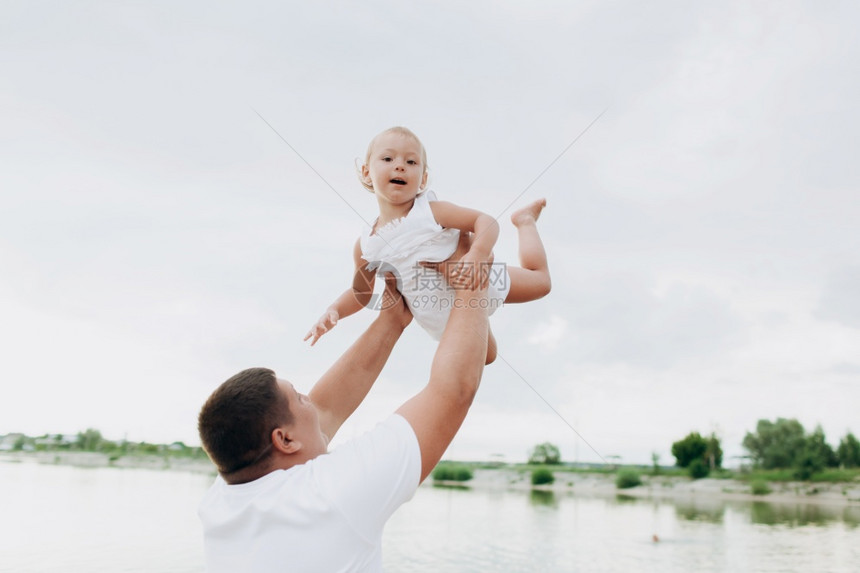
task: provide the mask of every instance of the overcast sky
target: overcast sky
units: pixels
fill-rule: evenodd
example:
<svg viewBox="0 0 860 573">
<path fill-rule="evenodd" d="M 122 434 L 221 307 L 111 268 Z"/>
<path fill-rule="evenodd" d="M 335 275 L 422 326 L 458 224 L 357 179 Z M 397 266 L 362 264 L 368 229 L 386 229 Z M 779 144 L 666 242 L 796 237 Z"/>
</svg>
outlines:
<svg viewBox="0 0 860 573">
<path fill-rule="evenodd" d="M 516 236 L 505 209 L 545 196 L 549 205 L 538 224 L 549 254 L 554 291 L 542 301 L 505 307 L 491 318 L 501 358 L 486 370 L 478 399 L 447 457 L 522 461 L 536 442 L 556 442 L 565 460 L 597 461 L 610 455 L 648 464 L 654 451 L 668 464 L 671 444 L 691 431 L 719 434 L 729 463 L 759 418 L 796 417 L 810 430 L 820 423 L 833 446 L 849 430 L 860 433 L 860 112 L 860 41 L 857 2 L 650 2 L 447 2 L 424 8 L 405 2 L 274 3 L 141 2 L 4 2 L 0 11 L 0 432 L 71 433 L 95 426 L 108 438 L 197 444 L 196 415 L 204 399 L 223 379 L 248 366 L 269 366 L 305 392 L 374 317 L 369 310 L 347 319 L 311 349 L 301 337 L 350 281 L 352 244 L 377 207 L 354 174 L 371 136 L 392 125 L 407 125 L 422 138 L 428 153 L 432 187 L 440 198 L 500 216 L 503 225 L 495 260 L 516 264 Z M 401 340 L 376 386 L 339 438 L 367 429 L 424 385 L 436 343 L 414 324 Z"/>
</svg>

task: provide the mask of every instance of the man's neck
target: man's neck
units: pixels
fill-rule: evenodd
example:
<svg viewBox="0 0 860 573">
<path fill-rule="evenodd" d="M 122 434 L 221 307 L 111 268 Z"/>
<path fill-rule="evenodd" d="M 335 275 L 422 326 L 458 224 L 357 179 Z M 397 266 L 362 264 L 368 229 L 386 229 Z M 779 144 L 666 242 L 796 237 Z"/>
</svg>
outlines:
<svg viewBox="0 0 860 573">
<path fill-rule="evenodd" d="M 251 482 L 261 478 L 277 470 L 286 470 L 305 463 L 309 459 L 296 454 L 293 456 L 273 456 L 256 465 L 250 466 L 229 474 L 220 474 L 222 478 L 229 485 L 237 485 Z"/>
<path fill-rule="evenodd" d="M 228 485 L 237 485 L 252 482 L 275 470 L 272 470 L 261 472 L 256 468 L 246 468 L 226 475 L 221 472 L 221 476 Z"/>
</svg>

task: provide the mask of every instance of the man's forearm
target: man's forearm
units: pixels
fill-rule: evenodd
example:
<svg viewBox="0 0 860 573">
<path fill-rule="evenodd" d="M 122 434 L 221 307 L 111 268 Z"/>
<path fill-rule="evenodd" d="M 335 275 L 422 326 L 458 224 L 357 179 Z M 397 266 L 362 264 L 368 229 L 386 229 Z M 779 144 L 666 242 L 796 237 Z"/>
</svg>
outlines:
<svg viewBox="0 0 860 573">
<path fill-rule="evenodd" d="M 484 298 L 476 293 L 465 291 L 458 291 L 450 317 L 431 368 L 430 383 L 444 387 L 455 395 L 464 395 L 473 394 L 477 389 L 483 370 L 487 347 L 488 327 L 487 312 Z"/>
<path fill-rule="evenodd" d="M 422 459 L 421 480 L 425 479 L 439 461 L 460 427 L 473 401 L 481 379 L 486 355 L 488 326 L 485 294 L 472 291 L 458 291 L 452 311 L 433 361 L 429 382 L 424 389 L 401 406 L 397 411 L 412 427 L 418 440 Z"/>
<path fill-rule="evenodd" d="M 358 407 L 372 387 L 404 329 L 401 323 L 382 312 L 352 346 L 348 349 L 314 386 L 309 395 L 312 401 L 318 408 L 323 431 L 331 438 L 341 425 Z"/>
</svg>

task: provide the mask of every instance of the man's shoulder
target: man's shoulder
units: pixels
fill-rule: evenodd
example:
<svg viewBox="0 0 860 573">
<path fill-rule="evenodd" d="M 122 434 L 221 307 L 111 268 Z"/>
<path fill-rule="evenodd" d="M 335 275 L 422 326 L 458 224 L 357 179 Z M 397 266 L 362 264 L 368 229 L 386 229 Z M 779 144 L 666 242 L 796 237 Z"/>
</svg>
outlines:
<svg viewBox="0 0 860 573">
<path fill-rule="evenodd" d="M 410 449 L 414 447 L 418 451 L 418 442 L 414 430 L 407 420 L 400 414 L 394 413 L 378 423 L 368 430 L 337 445 L 328 453 L 313 460 L 328 459 L 336 458 L 350 451 L 365 449 L 369 447 L 375 449 L 379 448 Z"/>
<path fill-rule="evenodd" d="M 415 433 L 408 421 L 400 414 L 392 414 L 365 432 L 341 443 L 333 448 L 331 452 L 322 455 L 309 462 L 314 479 L 330 484 L 344 480 L 377 480 L 384 474 L 396 475 L 405 472 L 407 477 L 416 472 L 415 486 L 420 476 L 420 447 Z"/>
</svg>

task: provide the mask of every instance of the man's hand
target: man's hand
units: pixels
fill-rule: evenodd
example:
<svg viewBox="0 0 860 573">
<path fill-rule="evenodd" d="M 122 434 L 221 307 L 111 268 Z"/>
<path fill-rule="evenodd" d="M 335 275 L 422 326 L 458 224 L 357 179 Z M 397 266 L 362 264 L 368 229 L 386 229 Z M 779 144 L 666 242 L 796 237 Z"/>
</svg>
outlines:
<svg viewBox="0 0 860 573">
<path fill-rule="evenodd" d="M 312 337 L 311 346 L 313 346 L 321 336 L 330 330 L 336 325 L 339 318 L 338 312 L 333 309 L 328 309 L 306 335 L 303 340 L 305 341 Z"/>
<path fill-rule="evenodd" d="M 457 263 L 453 265 L 454 269 L 450 271 L 451 275 L 445 278 L 451 285 L 458 288 L 463 288 L 471 290 L 482 290 L 487 288 L 489 281 L 489 267 L 492 263 L 494 254 L 490 253 L 488 257 L 478 253 L 471 249 Z"/>
<path fill-rule="evenodd" d="M 492 264 L 494 257 L 492 252 L 487 258 L 471 251 L 472 233 L 461 232 L 456 251 L 446 260 L 441 262 L 419 262 L 423 267 L 433 269 L 442 274 L 448 284 L 454 288 L 474 289 L 479 287 L 483 289 L 488 285 L 490 274 L 487 267 Z"/>
</svg>

